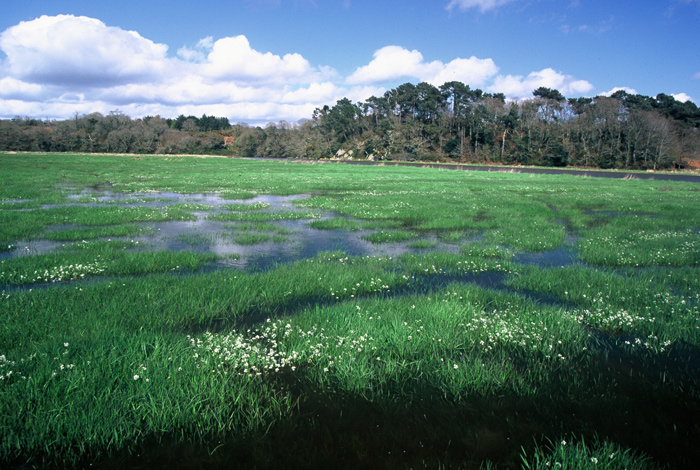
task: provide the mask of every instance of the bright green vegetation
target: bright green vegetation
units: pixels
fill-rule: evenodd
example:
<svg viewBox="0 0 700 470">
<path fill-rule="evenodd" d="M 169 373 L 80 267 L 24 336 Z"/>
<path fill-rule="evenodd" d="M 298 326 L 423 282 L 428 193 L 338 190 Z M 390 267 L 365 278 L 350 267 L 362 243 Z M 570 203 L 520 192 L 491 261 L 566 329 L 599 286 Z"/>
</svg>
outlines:
<svg viewBox="0 0 700 470">
<path fill-rule="evenodd" d="M 428 249 L 435 248 L 438 246 L 438 242 L 433 242 L 426 240 L 419 240 L 417 241 L 411 242 L 406 245 L 409 247 L 419 249 Z"/>
<path fill-rule="evenodd" d="M 439 234 L 440 239 L 444 240 L 444 241 L 453 243 L 458 242 L 464 238 L 466 234 L 462 231 L 456 230 L 451 231 L 441 232 Z"/>
<path fill-rule="evenodd" d="M 257 233 L 249 233 L 251 232 L 232 237 L 237 244 L 248 245 L 252 245 L 266 242 L 272 239 L 272 235 Z"/>
<path fill-rule="evenodd" d="M 354 468 L 691 468 L 700 458 L 700 373 L 700 257 L 700 192 L 691 184 L 645 181 L 439 171 L 431 169 L 290 164 L 259 161 L 0 154 L 0 203 L 0 217 L 0 241 L 9 246 L 55 234 L 81 241 L 38 254 L 2 258 L 0 271 L 0 467 L 191 467 L 328 468 L 343 462 Z M 205 217 L 265 215 L 263 219 L 233 218 L 221 234 L 186 234 L 176 238 L 192 251 L 152 250 L 141 242 L 103 237 L 131 235 L 141 220 L 196 220 L 201 205 L 153 208 L 115 206 L 42 208 L 108 180 L 112 191 L 148 192 L 312 195 L 294 202 L 296 210 L 280 211 L 236 202 Z M 399 255 L 353 256 L 337 250 L 261 270 L 211 269 L 222 256 L 193 249 L 224 237 L 254 244 L 296 235 L 270 216 L 298 214 L 309 227 L 349 234 L 358 229 L 371 231 L 367 239 L 396 247 L 408 243 L 421 251 Z M 565 249 L 577 258 L 546 267 L 521 261 Z M 462 244 L 458 253 L 435 251 L 435 240 Z"/>
<path fill-rule="evenodd" d="M 44 239 L 58 241 L 73 241 L 90 240 L 109 237 L 132 237 L 147 233 L 152 233 L 151 228 L 129 224 L 124 224 L 122 225 L 113 225 L 85 228 L 77 228 L 65 229 L 47 232 L 40 235 Z"/>
<path fill-rule="evenodd" d="M 138 207 L 92 207 L 65 206 L 47 209 L 37 209 L 29 211 L 5 210 L 0 212 L 0 244 L 8 243 L 15 240 L 36 238 L 45 230 L 52 225 L 69 225 L 99 227 L 106 232 L 113 230 L 103 228 L 109 225 L 130 224 L 136 222 L 157 222 L 173 220 L 196 220 L 194 216 L 187 211 L 177 207 L 167 206 L 160 208 Z"/>
<path fill-rule="evenodd" d="M 316 220 L 309 222 L 309 226 L 315 229 L 324 230 L 343 230 L 354 231 L 361 230 L 362 226 L 359 222 L 350 219 L 339 217 L 321 220 Z"/>
<path fill-rule="evenodd" d="M 577 317 L 578 322 L 600 332 L 623 338 L 625 346 L 649 348 L 663 352 L 672 344 L 679 342 L 678 346 L 700 348 L 700 334 L 699 309 L 700 291 L 693 288 L 678 292 L 669 280 L 675 275 L 670 271 L 666 277 L 662 271 L 636 273 L 631 276 L 597 271 L 580 267 L 569 267 L 549 270 L 534 269 L 523 272 L 509 283 L 513 287 L 554 296 L 562 301 L 577 305 L 568 312 Z M 691 268 L 681 274 L 695 280 L 700 279 L 700 268 Z"/>
<path fill-rule="evenodd" d="M 670 219 L 662 220 L 646 217 L 619 216 L 609 224 L 590 231 L 586 239 L 580 242 L 579 249 L 583 260 L 592 263 L 613 266 L 695 266 L 700 264 L 700 239 L 697 228 L 687 226 L 683 219 L 677 220 Z"/>
<path fill-rule="evenodd" d="M 283 220 L 310 219 L 321 217 L 317 213 L 309 212 L 284 211 L 270 212 L 258 212 L 249 211 L 245 212 L 233 212 L 214 214 L 207 217 L 212 220 L 223 221 L 263 222 Z"/>
<path fill-rule="evenodd" d="M 259 202 L 255 203 L 246 204 L 244 203 L 226 204 L 222 206 L 222 209 L 230 211 L 246 212 L 251 211 L 258 211 L 269 208 L 271 204 Z"/>
<path fill-rule="evenodd" d="M 637 455 L 628 449 L 623 449 L 608 442 L 596 442 L 593 446 L 589 446 L 583 441 L 570 443 L 563 439 L 559 443 L 547 445 L 552 448 L 545 451 L 539 447 L 529 459 L 527 453 L 522 456 L 524 470 L 549 470 L 553 468 L 589 470 L 604 468 L 610 470 L 638 470 L 660 468 L 653 464 L 648 457 Z"/>
<path fill-rule="evenodd" d="M 417 237 L 418 233 L 401 230 L 382 230 L 372 234 L 363 236 L 362 238 L 373 243 L 400 242 L 412 239 Z"/>
<path fill-rule="evenodd" d="M 84 242 L 60 248 L 53 253 L 36 255 L 31 255 L 0 261 L 0 284 L 17 285 L 40 283 L 49 283 L 88 278 L 95 276 L 136 275 L 169 271 L 186 271 L 195 270 L 216 259 L 214 255 L 189 252 L 148 251 L 144 252 L 137 252 L 129 250 L 138 247 L 138 242 L 113 242 Z"/>
</svg>

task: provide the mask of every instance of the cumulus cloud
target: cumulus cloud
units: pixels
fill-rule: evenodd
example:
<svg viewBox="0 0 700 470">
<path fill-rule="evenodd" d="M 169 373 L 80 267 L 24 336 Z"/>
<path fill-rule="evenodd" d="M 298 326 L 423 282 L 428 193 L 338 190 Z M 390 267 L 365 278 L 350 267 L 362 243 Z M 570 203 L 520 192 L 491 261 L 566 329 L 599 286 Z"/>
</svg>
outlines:
<svg viewBox="0 0 700 470">
<path fill-rule="evenodd" d="M 138 33 L 107 26 L 97 19 L 68 15 L 43 16 L 34 20 L 21 23 L 4 31 L 0 36 L 0 48 L 7 56 L 7 70 L 11 76 L 29 83 L 68 86 L 72 85 L 93 86 L 108 86 L 121 83 L 148 81 L 158 77 L 164 70 L 167 63 L 166 58 L 167 46 L 155 43 L 142 37 Z"/>
<path fill-rule="evenodd" d="M 327 66 L 314 67 L 299 53 L 278 54 L 256 51 L 245 36 L 219 38 L 207 37 L 193 45 L 180 48 L 174 57 L 167 57 L 168 47 L 145 38 L 136 32 L 106 25 L 97 19 L 71 15 L 41 16 L 33 21 L 22 22 L 0 33 L 0 51 L 6 55 L 0 70 L 0 117 L 7 118 L 16 115 L 39 116 L 45 118 L 65 118 L 75 113 L 108 112 L 117 108 L 134 117 L 152 114 L 171 116 L 190 110 L 230 117 L 235 120 L 273 119 L 275 112 L 290 114 L 277 115 L 279 119 L 300 119 L 311 115 L 314 108 L 353 92 L 361 87 L 337 87 L 328 81 L 337 77 L 335 70 Z"/>
<path fill-rule="evenodd" d="M 0 33 L 0 52 L 7 56 L 0 64 L 0 119 L 18 115 L 64 120 L 75 113 L 108 112 L 117 109 L 133 117 L 158 114 L 167 118 L 182 114 L 226 116 L 234 122 L 244 121 L 253 124 L 282 120 L 294 121 L 311 116 L 314 109 L 346 97 L 355 102 L 382 95 L 398 79 L 427 82 L 437 86 L 450 81 L 460 81 L 471 86 L 506 94 L 510 97 L 530 97 L 532 91 L 540 86 L 555 88 L 566 94 L 576 95 L 593 89 L 590 83 L 550 69 L 534 72 L 527 76 L 498 75 L 499 69 L 491 58 L 456 58 L 446 63 L 438 60 L 427 61 L 420 52 L 393 45 L 376 50 L 371 61 L 343 80 L 332 67 L 312 64 L 297 52 L 280 54 L 257 50 L 243 35 L 220 38 L 206 37 L 194 44 L 180 48 L 173 56 L 168 56 L 168 46 L 154 42 L 134 32 L 106 25 L 97 19 L 68 15 L 42 17 L 13 26 Z M 454 7 L 466 7 L 467 3 L 453 1 Z M 489 2 L 475 2 L 488 8 Z"/>
<path fill-rule="evenodd" d="M 473 56 L 468 59 L 457 58 L 446 64 L 439 61 L 425 62 L 422 54 L 416 50 L 410 51 L 399 46 L 392 45 L 381 48 L 374 53 L 374 58 L 370 63 L 355 70 L 345 81 L 349 84 L 373 84 L 405 78 L 416 78 L 422 81 L 438 86 L 450 81 L 459 81 L 474 86 L 479 86 L 498 72 L 498 68 L 492 59 L 480 59 Z"/>
<path fill-rule="evenodd" d="M 486 11 L 495 9 L 509 3 L 513 2 L 518 0 L 451 0 L 446 7 L 447 10 L 459 9 L 460 10 L 465 11 L 472 8 L 477 8 L 482 13 L 486 12 Z"/>
<path fill-rule="evenodd" d="M 209 36 L 202 39 L 193 47 L 183 47 L 177 50 L 177 55 L 186 61 L 201 62 L 205 60 L 206 56 L 213 46 L 213 37 Z"/>
<path fill-rule="evenodd" d="M 0 97 L 10 99 L 40 99 L 44 93 L 44 88 L 38 84 L 26 83 L 11 77 L 6 77 L 1 79 L 0 80 Z"/>
<path fill-rule="evenodd" d="M 482 85 L 497 73 L 499 69 L 492 59 L 479 59 L 473 56 L 468 59 L 455 59 L 448 63 L 433 77 L 426 80 L 434 85 L 438 86 L 450 81 L 460 81 L 466 84 L 477 87 Z"/>
<path fill-rule="evenodd" d="M 402 77 L 418 77 L 424 74 L 426 69 L 432 68 L 436 68 L 437 64 L 426 64 L 423 60 L 422 54 L 416 50 L 410 51 L 399 46 L 391 45 L 377 50 L 374 54 L 374 59 L 367 65 L 360 67 L 347 78 L 346 82 L 350 84 L 355 84 L 378 83 L 385 81 L 398 79 Z"/>
<path fill-rule="evenodd" d="M 619 91 L 623 91 L 631 95 L 635 95 L 638 94 L 636 90 L 632 88 L 626 87 L 615 87 L 609 91 L 602 93 L 601 92 L 601 96 L 610 96 L 616 92 Z"/>
<path fill-rule="evenodd" d="M 203 68 L 203 73 L 213 78 L 258 82 L 299 80 L 306 81 L 318 73 L 303 56 L 297 53 L 286 54 L 282 57 L 269 52 L 262 53 L 252 49 L 246 37 L 239 34 L 239 36 L 220 39 L 214 43 Z"/>
<path fill-rule="evenodd" d="M 694 101 L 690 96 L 685 93 L 679 93 L 677 94 L 672 94 L 672 95 L 677 101 L 681 102 L 685 102 L 689 101 L 693 102 Z"/>
<path fill-rule="evenodd" d="M 324 82 L 322 83 L 312 83 L 307 87 L 303 87 L 284 93 L 281 99 L 282 102 L 287 103 L 305 103 L 317 101 L 330 102 L 338 95 L 343 92 L 331 82 Z"/>
<path fill-rule="evenodd" d="M 493 84 L 489 87 L 489 91 L 503 93 L 511 98 L 526 98 L 532 96 L 532 91 L 540 87 L 545 87 L 558 90 L 566 96 L 578 96 L 589 92 L 594 88 L 592 84 L 584 80 L 577 80 L 574 76 L 563 74 L 550 68 L 547 68 L 540 71 L 531 72 L 527 77 L 512 75 L 498 76 L 494 79 Z"/>
<path fill-rule="evenodd" d="M 692 79 L 700 79 L 700 72 L 698 72 L 696 73 L 692 76 Z"/>
</svg>

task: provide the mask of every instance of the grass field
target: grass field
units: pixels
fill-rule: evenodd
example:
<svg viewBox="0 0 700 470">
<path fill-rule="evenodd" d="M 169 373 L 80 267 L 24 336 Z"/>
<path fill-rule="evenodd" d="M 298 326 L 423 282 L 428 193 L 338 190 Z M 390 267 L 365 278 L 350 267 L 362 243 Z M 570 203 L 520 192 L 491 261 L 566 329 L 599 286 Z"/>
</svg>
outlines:
<svg viewBox="0 0 700 470">
<path fill-rule="evenodd" d="M 0 153 L 0 456 L 1 468 L 528 468 L 692 468 L 700 458 L 700 189 L 696 184 L 541 175 L 177 157 L 93 156 Z M 308 250 L 321 239 L 329 249 Z"/>
</svg>

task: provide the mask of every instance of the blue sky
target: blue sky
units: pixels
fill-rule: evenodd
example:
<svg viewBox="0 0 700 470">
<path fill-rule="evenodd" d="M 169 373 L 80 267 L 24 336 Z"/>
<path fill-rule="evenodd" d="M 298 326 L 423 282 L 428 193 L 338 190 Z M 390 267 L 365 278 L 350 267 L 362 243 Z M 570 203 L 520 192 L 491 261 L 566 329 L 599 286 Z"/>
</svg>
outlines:
<svg viewBox="0 0 700 470">
<path fill-rule="evenodd" d="M 620 88 L 652 97 L 661 92 L 700 104 L 700 0 L 404 0 L 236 0 L 163 1 L 27 0 L 20 2 L 3 1 L 0 10 L 0 118 L 24 116 L 62 120 L 78 113 L 121 111 L 133 117 L 158 114 L 166 118 L 184 114 L 226 116 L 233 122 L 263 123 L 310 118 L 314 108 L 348 97 L 357 102 L 406 82 L 430 82 L 437 86 L 454 79 L 489 92 L 500 92 L 513 99 L 527 98 L 539 85 L 558 89 L 567 97 L 604 95 Z"/>
</svg>

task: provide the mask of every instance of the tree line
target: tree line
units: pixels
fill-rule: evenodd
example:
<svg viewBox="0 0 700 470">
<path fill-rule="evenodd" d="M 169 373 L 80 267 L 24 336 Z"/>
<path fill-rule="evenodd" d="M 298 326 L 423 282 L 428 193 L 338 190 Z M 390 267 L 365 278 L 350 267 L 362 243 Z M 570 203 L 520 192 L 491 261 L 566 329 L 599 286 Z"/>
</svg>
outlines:
<svg viewBox="0 0 700 470">
<path fill-rule="evenodd" d="M 95 113 L 63 121 L 45 121 L 18 118 L 0 121 L 0 149 L 6 150 L 141 153 L 212 153 L 265 158 L 366 158 L 374 160 L 412 160 L 637 169 L 658 169 L 681 167 L 700 158 L 700 109 L 690 101 L 683 103 L 664 93 L 653 97 L 618 91 L 610 96 L 566 99 L 558 90 L 541 87 L 533 91 L 533 98 L 514 102 L 499 93 L 490 94 L 453 80 L 439 87 L 423 82 L 416 84 L 406 83 L 363 102 L 354 103 L 346 98 L 314 110 L 312 117 L 294 124 L 283 121 L 259 127 L 237 124 L 232 126 L 226 118 L 183 116 L 173 119 L 164 119 L 158 116 L 132 119 L 117 111 L 105 116 Z"/>
<path fill-rule="evenodd" d="M 94 113 L 82 116 L 77 114 L 71 119 L 60 121 L 46 121 L 30 118 L 16 118 L 8 120 L 0 120 L 0 149 L 11 151 L 124 153 L 165 154 L 190 153 L 213 153 L 226 151 L 224 136 L 233 128 L 227 118 L 208 116 L 204 115 L 200 118 L 182 115 L 175 119 L 164 119 L 158 116 L 148 116 L 141 119 L 133 119 L 117 110 L 105 115 Z"/>
</svg>

